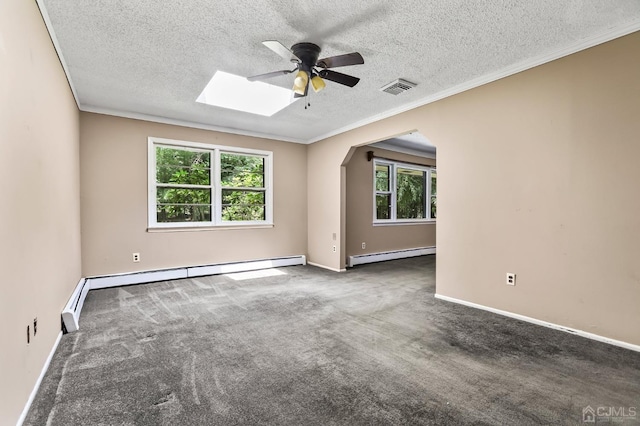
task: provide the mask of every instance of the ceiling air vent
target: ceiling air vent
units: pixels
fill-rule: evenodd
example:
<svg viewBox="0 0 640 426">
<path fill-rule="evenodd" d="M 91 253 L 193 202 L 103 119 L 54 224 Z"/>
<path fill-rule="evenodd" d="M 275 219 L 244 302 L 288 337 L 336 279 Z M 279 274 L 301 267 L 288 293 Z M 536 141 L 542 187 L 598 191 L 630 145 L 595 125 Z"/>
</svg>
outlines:
<svg viewBox="0 0 640 426">
<path fill-rule="evenodd" d="M 406 91 L 416 86 L 416 84 L 403 79 L 398 79 L 382 87 L 380 90 L 394 95 L 397 95 Z"/>
</svg>

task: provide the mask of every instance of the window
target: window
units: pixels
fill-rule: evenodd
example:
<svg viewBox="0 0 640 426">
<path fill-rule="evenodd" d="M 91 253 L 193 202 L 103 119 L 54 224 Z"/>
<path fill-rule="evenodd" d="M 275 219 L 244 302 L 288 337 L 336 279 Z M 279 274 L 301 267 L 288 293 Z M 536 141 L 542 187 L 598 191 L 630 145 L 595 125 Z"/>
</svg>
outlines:
<svg viewBox="0 0 640 426">
<path fill-rule="evenodd" d="M 271 171 L 272 153 L 268 152 L 160 139 L 156 138 L 149 138 L 149 227 L 177 227 L 264 224 L 272 224 L 271 187 Z"/>
<path fill-rule="evenodd" d="M 384 160 L 374 160 L 374 192 L 375 206 L 374 221 L 379 223 L 394 222 L 404 222 L 427 221 L 436 219 L 436 170 L 432 168 Z"/>
</svg>

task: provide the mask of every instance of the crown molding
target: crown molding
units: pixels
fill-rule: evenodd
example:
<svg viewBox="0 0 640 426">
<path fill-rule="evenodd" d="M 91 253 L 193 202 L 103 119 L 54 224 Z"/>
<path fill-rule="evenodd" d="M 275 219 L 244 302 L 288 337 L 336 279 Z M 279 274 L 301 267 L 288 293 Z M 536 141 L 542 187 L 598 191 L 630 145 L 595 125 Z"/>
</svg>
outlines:
<svg viewBox="0 0 640 426">
<path fill-rule="evenodd" d="M 289 138 L 265 133 L 255 132 L 204 124 L 200 123 L 145 114 L 119 110 L 91 106 L 81 105 L 79 110 L 86 112 L 107 115 L 124 118 L 139 120 L 198 129 L 206 130 L 251 137 L 287 142 L 303 144 L 309 143 L 304 140 L 293 138 Z"/>
<path fill-rule="evenodd" d="M 331 137 L 402 113 L 437 101 L 495 81 L 584 50 L 640 30 L 640 19 L 636 19 L 626 25 L 617 27 L 552 51 L 543 55 L 528 59 L 506 67 L 494 72 L 487 74 L 418 100 L 367 118 L 311 139 L 308 143 L 314 143 Z"/>
</svg>

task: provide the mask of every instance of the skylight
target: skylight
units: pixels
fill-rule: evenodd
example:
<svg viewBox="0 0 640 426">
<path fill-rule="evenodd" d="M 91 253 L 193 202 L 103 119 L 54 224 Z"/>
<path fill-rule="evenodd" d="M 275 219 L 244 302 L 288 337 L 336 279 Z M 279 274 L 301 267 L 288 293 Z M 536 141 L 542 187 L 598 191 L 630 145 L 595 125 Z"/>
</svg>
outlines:
<svg viewBox="0 0 640 426">
<path fill-rule="evenodd" d="M 271 116 L 292 103 L 297 99 L 292 97 L 292 91 L 288 89 L 258 81 L 250 82 L 245 77 L 239 76 L 221 71 L 217 71 L 197 99 L 197 102 L 215 106 L 267 116 Z"/>
</svg>

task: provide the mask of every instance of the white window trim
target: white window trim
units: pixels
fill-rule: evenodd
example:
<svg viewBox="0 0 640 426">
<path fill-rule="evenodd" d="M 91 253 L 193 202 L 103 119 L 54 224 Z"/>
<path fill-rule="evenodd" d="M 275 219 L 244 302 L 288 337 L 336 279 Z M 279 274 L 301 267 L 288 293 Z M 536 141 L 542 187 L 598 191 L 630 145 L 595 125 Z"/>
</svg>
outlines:
<svg viewBox="0 0 640 426">
<path fill-rule="evenodd" d="M 273 226 L 273 155 L 272 151 L 267 151 L 235 147 L 153 137 L 148 137 L 148 229 L 181 228 L 221 228 L 252 227 L 264 225 Z M 211 155 L 210 181 L 212 192 L 212 220 L 207 222 L 173 222 L 169 223 L 157 222 L 156 195 L 156 152 L 155 148 L 157 145 L 208 151 Z M 264 156 L 265 200 L 265 221 L 222 221 L 221 201 L 222 197 L 222 191 L 219 172 L 220 168 L 220 152 Z"/>
<path fill-rule="evenodd" d="M 427 174 L 427 186 L 425 195 L 426 199 L 426 211 L 430 217 L 431 183 L 431 172 L 435 172 L 436 168 L 432 166 L 422 166 L 385 159 L 374 159 L 373 164 L 373 226 L 390 225 L 394 225 L 435 223 L 437 218 L 407 219 L 396 219 L 397 212 L 396 205 L 397 201 L 396 176 L 396 170 L 398 167 L 426 172 Z M 391 219 L 377 219 L 376 193 L 386 193 L 391 192 Z M 376 165 L 389 166 L 389 179 L 390 191 L 378 191 L 376 187 Z"/>
</svg>

